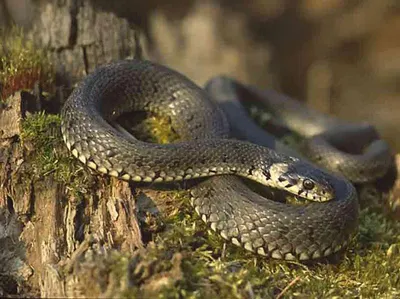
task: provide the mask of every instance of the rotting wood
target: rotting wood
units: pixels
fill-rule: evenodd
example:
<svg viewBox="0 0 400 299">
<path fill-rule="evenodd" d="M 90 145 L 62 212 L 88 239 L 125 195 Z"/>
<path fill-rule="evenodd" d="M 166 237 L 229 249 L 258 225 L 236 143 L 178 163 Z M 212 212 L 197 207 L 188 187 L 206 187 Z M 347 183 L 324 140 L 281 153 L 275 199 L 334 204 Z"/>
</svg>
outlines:
<svg viewBox="0 0 400 299">
<path fill-rule="evenodd" d="M 33 147 L 29 143 L 21 144 L 21 122 L 28 111 L 20 91 L 0 106 L 0 204 L 1 220 L 12 218 L 20 227 L 20 231 L 13 235 L 22 249 L 15 252 L 15 266 L 10 268 L 10 263 L 1 263 L 0 276 L 9 278 L 7 285 L 12 286 L 7 289 L 4 284 L 0 284 L 0 295 L 21 295 L 55 297 L 75 296 L 79 275 L 72 274 L 79 268 L 80 260 L 77 256 L 86 258 L 86 251 L 91 251 L 102 260 L 109 250 L 115 249 L 122 253 L 132 253 L 143 246 L 141 234 L 136 214 L 135 196 L 128 183 L 104 177 L 88 175 L 86 190 L 72 190 L 68 184 L 57 179 L 52 172 L 37 178 L 32 172 L 32 160 L 38 149 Z M 94 7 L 92 1 L 43 1 L 34 6 L 37 13 L 30 28 L 26 32 L 27 36 L 41 47 L 46 47 L 51 61 L 56 71 L 57 95 L 64 94 L 61 98 L 50 105 L 52 114 L 58 112 L 70 86 L 97 66 L 108 61 L 141 55 L 137 32 L 127 20 L 112 13 L 98 10 Z M 86 295 L 100 296 L 102 289 L 97 293 L 86 287 Z M 65 148 L 61 147 L 53 149 L 65 155 L 69 155 Z M 60 133 L 49 130 L 52 138 Z M 77 162 L 78 171 L 84 167 Z M 97 265 L 96 260 L 90 260 L 93 266 Z M 45 109 L 49 106 L 47 102 L 42 105 Z M 5 230 L 10 229 L 10 225 L 6 223 Z M 65 269 L 71 259 L 74 262 Z"/>
<path fill-rule="evenodd" d="M 141 234 L 136 214 L 135 197 L 128 183 L 112 179 L 95 176 L 89 176 L 86 186 L 87 190 L 78 190 L 79 197 L 66 183 L 58 181 L 52 173 L 38 178 L 33 174 L 31 169 L 33 157 L 37 149 L 28 144 L 22 144 L 19 139 L 21 126 L 17 120 L 22 120 L 21 101 L 20 92 L 6 102 L 12 103 L 7 108 L 7 114 L 1 113 L 0 115 L 12 115 L 7 119 L 15 125 L 9 125 L 10 132 L 5 132 L 1 141 L 0 205 L 3 210 L 19 221 L 22 228 L 20 233 L 16 238 L 21 240 L 24 245 L 23 263 L 20 264 L 23 280 L 14 267 L 2 270 L 6 273 L 10 270 L 19 294 L 21 289 L 31 289 L 30 294 L 46 296 L 71 296 L 67 289 L 59 286 L 66 283 L 67 276 L 62 275 L 62 267 L 80 247 L 90 241 L 91 246 L 95 245 L 100 252 L 114 249 L 131 254 L 138 248 L 142 247 Z M 69 155 L 65 148 L 55 148 L 63 154 Z M 31 271 L 28 278 L 26 274 L 27 266 Z"/>
</svg>

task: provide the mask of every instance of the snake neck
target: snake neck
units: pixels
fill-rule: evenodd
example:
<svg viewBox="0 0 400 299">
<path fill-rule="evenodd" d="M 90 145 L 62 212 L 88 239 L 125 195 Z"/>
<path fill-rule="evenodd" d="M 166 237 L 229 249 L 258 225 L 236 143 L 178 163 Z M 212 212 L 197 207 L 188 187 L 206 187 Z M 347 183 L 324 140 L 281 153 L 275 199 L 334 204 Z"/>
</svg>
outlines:
<svg viewBox="0 0 400 299">
<path fill-rule="evenodd" d="M 322 201 L 325 195 L 314 192 L 307 192 L 301 187 L 302 173 L 311 167 L 296 159 L 276 152 L 267 148 L 247 142 L 229 139 L 207 139 L 161 145 L 135 140 L 128 140 L 121 134 L 111 128 L 100 132 L 80 125 L 74 121 L 74 115 L 66 113 L 64 120 L 63 127 L 69 127 L 69 130 L 63 130 L 64 139 L 71 152 L 82 162 L 101 173 L 107 174 L 127 181 L 155 183 L 171 182 L 222 175 L 237 175 L 252 180 L 269 187 L 278 188 L 311 200 Z M 85 138 L 75 138 L 74 130 L 84 131 Z M 312 176 L 322 177 L 319 172 L 304 173 L 303 178 Z"/>
<path fill-rule="evenodd" d="M 259 147 L 251 143 L 227 139 L 214 139 L 198 140 L 194 142 L 184 142 L 161 145 L 134 140 L 129 141 L 114 132 L 92 132 L 90 128 L 79 127 L 79 131 L 86 130 L 84 139 L 75 137 L 73 130 L 63 130 L 64 141 L 72 154 L 89 167 L 99 172 L 129 181 L 144 182 L 168 182 L 185 180 L 211 176 L 232 174 L 242 176 L 269 186 L 276 186 L 269 175 L 269 169 L 272 165 L 281 161 L 286 158 L 266 148 Z M 74 122 L 67 119 L 63 125 L 74 128 Z"/>
</svg>

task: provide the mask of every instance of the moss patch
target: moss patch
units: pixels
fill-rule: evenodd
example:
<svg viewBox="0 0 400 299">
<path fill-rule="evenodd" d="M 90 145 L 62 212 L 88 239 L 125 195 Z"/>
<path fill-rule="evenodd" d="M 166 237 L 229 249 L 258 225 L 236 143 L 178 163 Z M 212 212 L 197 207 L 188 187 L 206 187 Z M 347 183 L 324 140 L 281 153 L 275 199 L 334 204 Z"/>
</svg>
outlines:
<svg viewBox="0 0 400 299">
<path fill-rule="evenodd" d="M 85 186 L 87 185 L 90 177 L 88 170 L 80 165 L 76 159 L 69 154 L 62 140 L 60 131 L 61 119 L 59 115 L 47 114 L 43 112 L 28 115 L 22 122 L 22 127 L 21 140 L 24 147 L 27 148 L 30 162 L 29 171 L 35 179 L 39 179 L 45 176 L 52 175 L 55 180 L 65 184 L 68 184 L 71 190 L 86 190 Z"/>
<path fill-rule="evenodd" d="M 48 89 L 53 81 L 54 74 L 50 63 L 46 56 L 44 51 L 36 48 L 31 41 L 26 40 L 21 29 L 16 27 L 10 30 L 0 29 L 0 100 L 4 100 L 16 91 L 23 89 L 33 89 L 35 84 L 39 82 L 44 89 Z"/>
<path fill-rule="evenodd" d="M 153 239 L 144 250 L 138 250 L 134 256 L 125 256 L 114 252 L 113 260 L 120 255 L 120 266 L 108 268 L 110 277 L 118 276 L 120 281 L 130 281 L 122 287 L 119 283 L 116 288 L 119 297 L 132 298 L 270 298 L 397 298 L 400 294 L 400 257 L 399 253 L 400 241 L 400 224 L 386 218 L 382 211 L 372 211 L 367 208 L 362 211 L 360 222 L 360 232 L 343 253 L 323 261 L 307 264 L 270 260 L 255 255 L 224 241 L 219 235 L 209 230 L 188 204 L 186 192 L 170 191 L 159 195 L 170 198 L 179 209 L 171 209 L 161 216 L 165 228 L 162 232 L 153 235 Z"/>
</svg>

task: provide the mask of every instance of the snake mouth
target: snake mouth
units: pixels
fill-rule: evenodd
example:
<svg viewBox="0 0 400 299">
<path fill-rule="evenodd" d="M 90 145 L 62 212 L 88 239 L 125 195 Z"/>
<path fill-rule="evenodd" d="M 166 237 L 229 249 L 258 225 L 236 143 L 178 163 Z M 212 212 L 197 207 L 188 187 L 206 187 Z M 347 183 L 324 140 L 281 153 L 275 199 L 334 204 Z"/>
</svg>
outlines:
<svg viewBox="0 0 400 299">
<path fill-rule="evenodd" d="M 297 206 L 298 205 L 305 205 L 310 204 L 317 201 L 309 200 L 306 198 L 288 190 L 283 188 L 276 187 L 270 186 L 257 182 L 250 178 L 243 178 L 246 184 L 250 189 L 266 199 L 285 204 L 293 205 Z"/>
</svg>

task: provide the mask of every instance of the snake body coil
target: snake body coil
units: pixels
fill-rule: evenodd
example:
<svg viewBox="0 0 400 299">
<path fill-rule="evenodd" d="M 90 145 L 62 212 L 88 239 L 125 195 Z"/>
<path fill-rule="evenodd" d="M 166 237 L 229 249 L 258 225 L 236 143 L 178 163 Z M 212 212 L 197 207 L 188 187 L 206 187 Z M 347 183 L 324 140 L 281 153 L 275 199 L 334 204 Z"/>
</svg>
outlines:
<svg viewBox="0 0 400 299">
<path fill-rule="evenodd" d="M 79 160 L 97 171 L 129 181 L 158 182 L 180 181 L 202 177 L 211 177 L 191 189 L 192 202 L 196 210 L 207 223 L 224 238 L 251 251 L 277 259 L 304 260 L 326 256 L 341 249 L 346 243 L 357 224 L 358 206 L 355 189 L 348 181 L 329 174 L 304 161 L 281 154 L 270 149 L 243 141 L 227 139 L 229 128 L 224 116 L 203 90 L 182 75 L 165 67 L 146 61 L 126 60 L 102 66 L 87 77 L 71 94 L 62 111 L 62 133 L 66 145 Z M 121 114 L 134 111 L 152 112 L 170 118 L 172 126 L 181 138 L 181 142 L 164 145 L 153 144 L 126 137 L 122 132 L 111 125 Z M 302 206 L 292 206 L 265 198 L 252 191 L 237 177 L 245 177 L 271 187 L 275 187 L 314 201 L 327 201 L 323 203 L 312 203 Z"/>
</svg>

